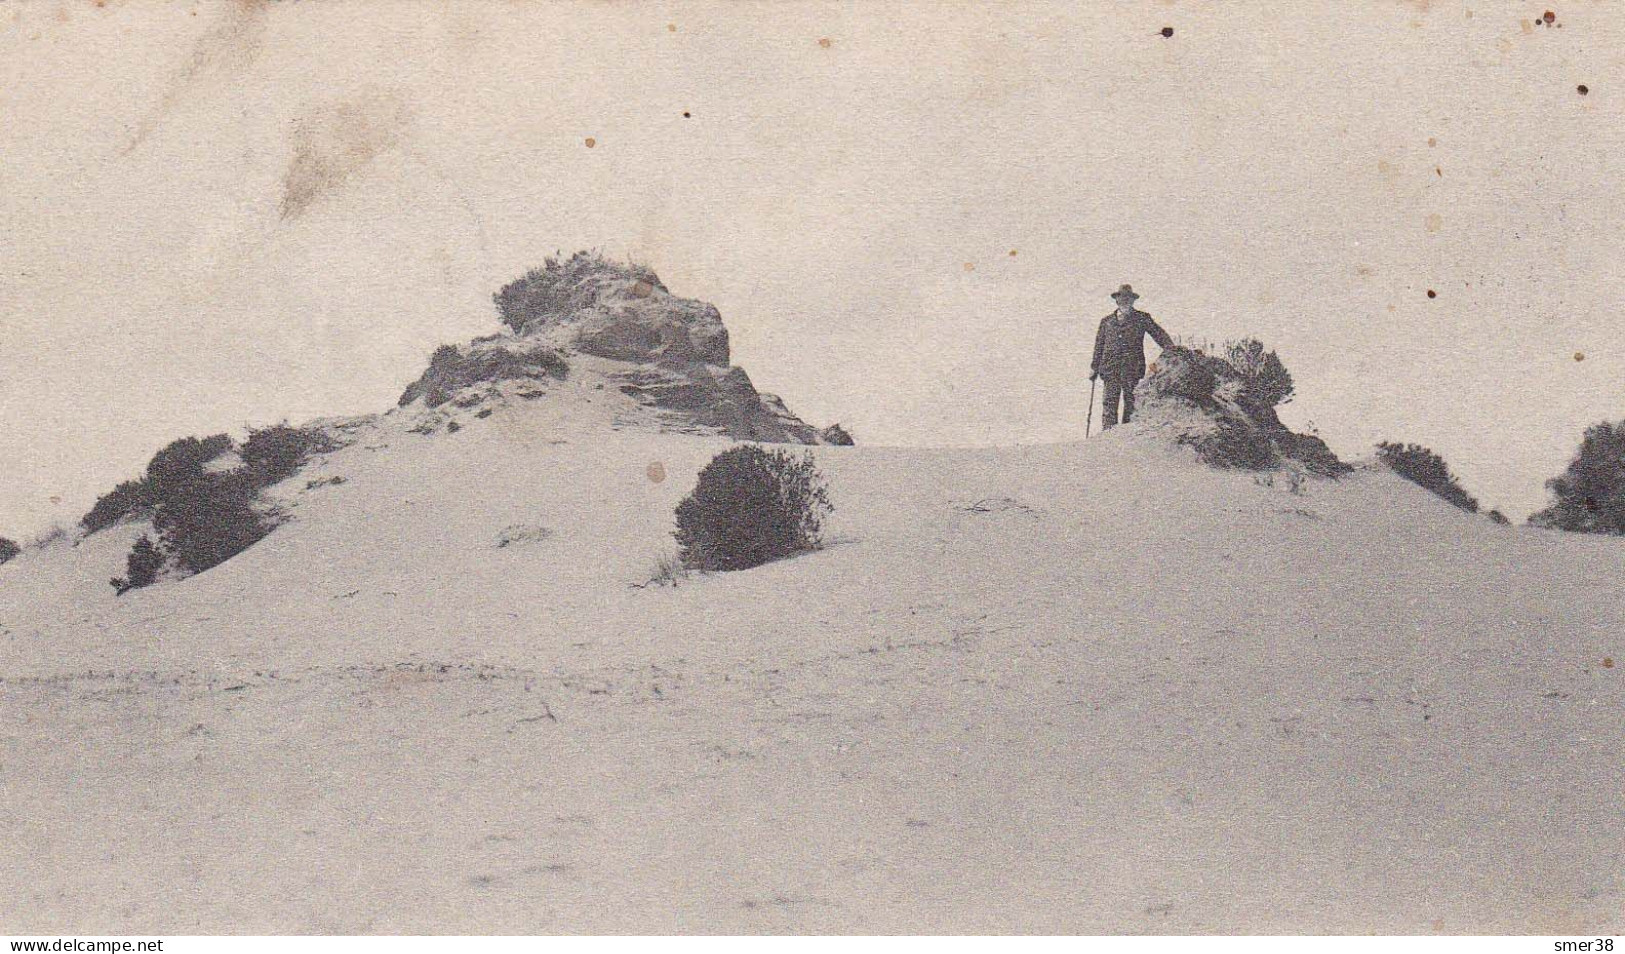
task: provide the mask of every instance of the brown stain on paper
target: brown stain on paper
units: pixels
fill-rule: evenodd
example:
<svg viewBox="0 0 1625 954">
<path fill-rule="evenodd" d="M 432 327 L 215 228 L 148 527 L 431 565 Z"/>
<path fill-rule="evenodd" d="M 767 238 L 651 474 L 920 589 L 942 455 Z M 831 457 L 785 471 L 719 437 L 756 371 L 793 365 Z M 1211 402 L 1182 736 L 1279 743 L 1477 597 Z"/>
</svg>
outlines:
<svg viewBox="0 0 1625 954">
<path fill-rule="evenodd" d="M 376 160 L 378 156 L 399 146 L 411 119 L 403 101 L 395 95 L 373 94 L 309 109 L 294 121 L 292 132 L 293 153 L 283 177 L 283 193 L 280 204 L 281 216 L 285 220 L 299 217 L 322 197 L 332 194 Z"/>
<path fill-rule="evenodd" d="M 120 155 L 127 156 L 140 146 L 173 110 L 189 96 L 195 86 L 229 80 L 252 65 L 262 50 L 266 30 L 265 21 L 269 0 L 238 0 L 226 6 L 219 21 L 196 41 L 186 62 L 172 77 L 157 105 L 139 123 Z"/>
</svg>

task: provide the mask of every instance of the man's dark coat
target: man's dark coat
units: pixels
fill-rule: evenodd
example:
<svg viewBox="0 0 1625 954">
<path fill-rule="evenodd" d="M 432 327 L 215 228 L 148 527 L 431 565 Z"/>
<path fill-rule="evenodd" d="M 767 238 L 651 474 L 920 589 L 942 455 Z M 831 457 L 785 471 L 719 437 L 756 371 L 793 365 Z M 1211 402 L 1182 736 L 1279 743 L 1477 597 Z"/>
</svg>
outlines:
<svg viewBox="0 0 1625 954">
<path fill-rule="evenodd" d="M 1145 376 L 1144 336 L 1148 334 L 1164 349 L 1173 347 L 1172 337 L 1154 321 L 1149 314 L 1134 309 L 1127 319 L 1120 319 L 1115 310 L 1102 320 L 1097 333 L 1091 370 L 1105 380 L 1127 383 L 1137 381 Z"/>
</svg>

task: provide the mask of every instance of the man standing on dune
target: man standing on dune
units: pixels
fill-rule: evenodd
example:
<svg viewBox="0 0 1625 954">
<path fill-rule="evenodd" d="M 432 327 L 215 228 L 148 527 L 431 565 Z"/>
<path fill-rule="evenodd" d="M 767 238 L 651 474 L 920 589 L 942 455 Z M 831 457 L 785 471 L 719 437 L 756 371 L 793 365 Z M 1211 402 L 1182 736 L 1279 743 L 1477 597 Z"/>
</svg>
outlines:
<svg viewBox="0 0 1625 954">
<path fill-rule="evenodd" d="M 1101 320 L 1095 344 L 1090 379 L 1104 381 L 1103 429 L 1113 427 L 1118 421 L 1119 400 L 1122 406 L 1121 421 L 1128 423 L 1134 410 L 1134 390 L 1138 382 L 1145 374 L 1144 336 L 1149 333 L 1162 349 L 1173 347 L 1172 337 L 1146 313 L 1134 308 L 1134 301 L 1139 297 L 1127 283 L 1111 296 L 1117 304 L 1116 310 Z"/>
</svg>

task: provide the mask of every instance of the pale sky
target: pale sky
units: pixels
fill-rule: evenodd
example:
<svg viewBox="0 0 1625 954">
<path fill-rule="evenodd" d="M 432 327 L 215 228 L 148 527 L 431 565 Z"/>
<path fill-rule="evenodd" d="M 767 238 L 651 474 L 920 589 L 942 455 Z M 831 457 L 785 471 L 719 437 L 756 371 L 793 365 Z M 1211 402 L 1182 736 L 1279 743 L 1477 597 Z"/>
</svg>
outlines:
<svg viewBox="0 0 1625 954">
<path fill-rule="evenodd" d="M 810 423 L 843 422 L 866 444 L 993 444 L 1081 439 L 1093 328 L 1123 281 L 1173 334 L 1200 341 L 1256 335 L 1281 354 L 1299 384 L 1288 423 L 1312 422 L 1340 455 L 1361 458 L 1378 439 L 1421 442 L 1441 453 L 1481 500 L 1518 518 L 1538 507 L 1589 423 L 1625 417 L 1621 233 L 1625 228 L 1625 17 L 1613 3 L 1421 2 L 944 4 L 350 2 L 208 3 L 0 3 L 0 534 L 23 537 L 57 518 L 68 522 L 175 436 L 388 408 L 435 347 L 498 329 L 490 292 L 556 250 L 596 247 L 652 265 L 674 293 L 715 302 L 732 332 L 735 361 Z"/>
</svg>

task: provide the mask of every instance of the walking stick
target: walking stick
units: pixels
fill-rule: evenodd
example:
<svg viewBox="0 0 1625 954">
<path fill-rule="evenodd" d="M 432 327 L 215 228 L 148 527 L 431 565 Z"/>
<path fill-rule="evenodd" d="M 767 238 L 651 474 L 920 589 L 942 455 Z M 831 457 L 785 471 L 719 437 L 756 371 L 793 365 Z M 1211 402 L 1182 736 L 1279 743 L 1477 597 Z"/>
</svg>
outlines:
<svg viewBox="0 0 1625 954">
<path fill-rule="evenodd" d="M 1087 415 L 1086 416 L 1086 440 L 1091 436 L 1092 416 L 1095 394 L 1096 377 L 1091 376 L 1090 382 L 1091 386 Z"/>
</svg>

